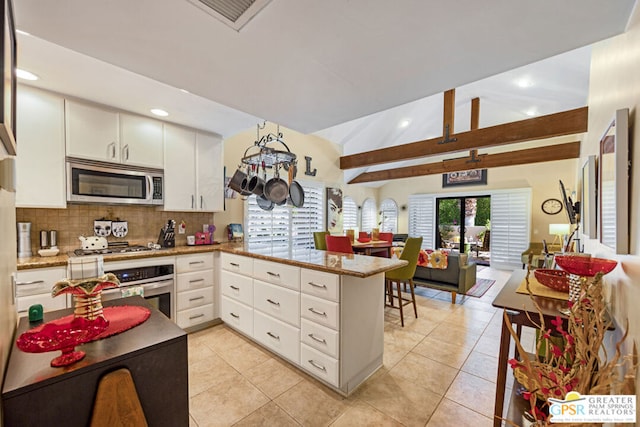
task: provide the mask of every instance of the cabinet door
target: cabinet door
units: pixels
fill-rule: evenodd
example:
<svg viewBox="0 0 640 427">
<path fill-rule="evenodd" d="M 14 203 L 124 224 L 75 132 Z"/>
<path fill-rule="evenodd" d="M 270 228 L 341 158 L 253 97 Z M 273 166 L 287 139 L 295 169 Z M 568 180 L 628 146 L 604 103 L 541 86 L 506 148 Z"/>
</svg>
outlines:
<svg viewBox="0 0 640 427">
<path fill-rule="evenodd" d="M 120 162 L 118 115 L 116 111 L 104 109 L 99 107 L 70 100 L 65 100 L 66 146 L 67 156 L 103 161 Z"/>
<path fill-rule="evenodd" d="M 163 128 L 162 122 L 140 116 L 121 113 L 120 118 L 121 139 L 120 154 L 122 163 L 154 168 L 164 168 L 163 135 Z"/>
<path fill-rule="evenodd" d="M 165 193 L 164 210 L 192 211 L 196 209 L 196 172 L 194 167 L 196 154 L 195 147 L 195 132 L 179 127 L 165 124 L 164 128 L 165 142 L 164 147 L 165 157 L 164 175 L 165 181 Z"/>
<path fill-rule="evenodd" d="M 198 196 L 197 205 L 197 210 L 204 211 L 224 211 L 224 187 L 223 144 L 221 138 L 213 135 L 208 134 L 198 133 L 196 137 L 197 145 L 196 167 L 197 171 L 197 192 Z"/>
<path fill-rule="evenodd" d="M 17 135 L 19 135 L 19 148 L 16 160 L 16 207 L 66 208 L 66 200 L 64 122 L 64 99 L 51 93 L 20 85 L 17 92 Z"/>
</svg>

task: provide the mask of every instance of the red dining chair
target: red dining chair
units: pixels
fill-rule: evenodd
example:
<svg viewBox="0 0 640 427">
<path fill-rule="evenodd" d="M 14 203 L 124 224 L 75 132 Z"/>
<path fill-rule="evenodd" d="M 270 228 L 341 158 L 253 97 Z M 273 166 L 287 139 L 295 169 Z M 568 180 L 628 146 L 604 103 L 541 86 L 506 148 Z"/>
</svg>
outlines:
<svg viewBox="0 0 640 427">
<path fill-rule="evenodd" d="M 393 233 L 389 232 L 380 232 L 379 235 L 379 240 L 383 240 L 388 242 L 391 243 L 393 242 Z"/>
<path fill-rule="evenodd" d="M 326 235 L 325 238 L 327 248 L 327 252 L 328 251 L 347 253 L 353 253 L 352 243 L 350 238 L 347 236 L 338 236 Z"/>
<path fill-rule="evenodd" d="M 359 233 L 358 239 L 367 239 L 371 237 L 369 232 L 365 232 L 361 231 Z"/>
</svg>

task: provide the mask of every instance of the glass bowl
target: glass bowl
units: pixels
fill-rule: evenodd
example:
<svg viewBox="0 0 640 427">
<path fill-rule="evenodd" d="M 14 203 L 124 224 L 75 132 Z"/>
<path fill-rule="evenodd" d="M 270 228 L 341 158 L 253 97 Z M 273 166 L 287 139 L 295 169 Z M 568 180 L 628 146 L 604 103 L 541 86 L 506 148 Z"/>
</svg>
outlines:
<svg viewBox="0 0 640 427">
<path fill-rule="evenodd" d="M 600 272 L 606 274 L 613 270 L 617 265 L 617 261 L 599 258 L 579 256 L 563 255 L 555 255 L 555 262 L 564 270 L 569 273 L 581 276 L 592 277 Z"/>
<path fill-rule="evenodd" d="M 557 291 L 564 292 L 569 292 L 569 274 L 565 271 L 561 270 L 547 269 L 534 269 L 534 275 L 538 282 L 545 286 Z"/>
</svg>

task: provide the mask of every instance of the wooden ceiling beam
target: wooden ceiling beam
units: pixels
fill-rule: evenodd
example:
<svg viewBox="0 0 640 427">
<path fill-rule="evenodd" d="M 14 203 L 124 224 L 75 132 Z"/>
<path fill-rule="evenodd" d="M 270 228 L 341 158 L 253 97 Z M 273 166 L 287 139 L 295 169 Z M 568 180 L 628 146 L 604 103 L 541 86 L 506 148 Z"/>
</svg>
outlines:
<svg viewBox="0 0 640 427">
<path fill-rule="evenodd" d="M 455 89 L 451 89 L 444 92 L 443 115 L 443 135 L 448 135 L 454 133 L 454 124 L 455 116 L 454 118 L 455 108 Z"/>
<path fill-rule="evenodd" d="M 586 132 L 588 120 L 588 106 L 576 109 L 529 119 L 455 134 L 456 141 L 442 143 L 443 137 L 436 138 L 340 157 L 340 167 L 343 170 L 417 158 L 453 152 L 458 152 L 488 147 L 549 138 Z"/>
<path fill-rule="evenodd" d="M 475 157 L 473 161 L 468 157 L 446 160 L 441 162 L 363 173 L 351 180 L 349 184 L 372 182 L 384 180 L 390 180 L 445 173 L 476 169 L 510 166 L 575 158 L 580 157 L 580 141 L 561 144 L 494 154 L 486 154 Z"/>
</svg>

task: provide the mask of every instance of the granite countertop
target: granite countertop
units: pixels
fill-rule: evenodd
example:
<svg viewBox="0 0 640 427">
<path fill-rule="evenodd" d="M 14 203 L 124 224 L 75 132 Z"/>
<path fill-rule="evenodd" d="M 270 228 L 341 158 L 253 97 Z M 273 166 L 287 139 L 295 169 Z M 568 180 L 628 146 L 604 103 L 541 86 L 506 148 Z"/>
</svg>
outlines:
<svg viewBox="0 0 640 427">
<path fill-rule="evenodd" d="M 312 249 L 299 251 L 293 254 L 282 253 L 270 248 L 249 251 L 245 244 L 228 242 L 214 245 L 178 246 L 179 247 L 128 253 L 103 255 L 106 262 L 139 259 L 144 258 L 183 255 L 198 253 L 220 251 L 275 262 L 337 274 L 341 274 L 358 277 L 366 277 L 404 266 L 408 263 L 402 260 L 360 255 L 338 253 Z M 70 257 L 67 253 L 51 257 L 41 257 L 17 258 L 17 270 L 23 270 L 61 266 L 66 266 Z"/>
</svg>

